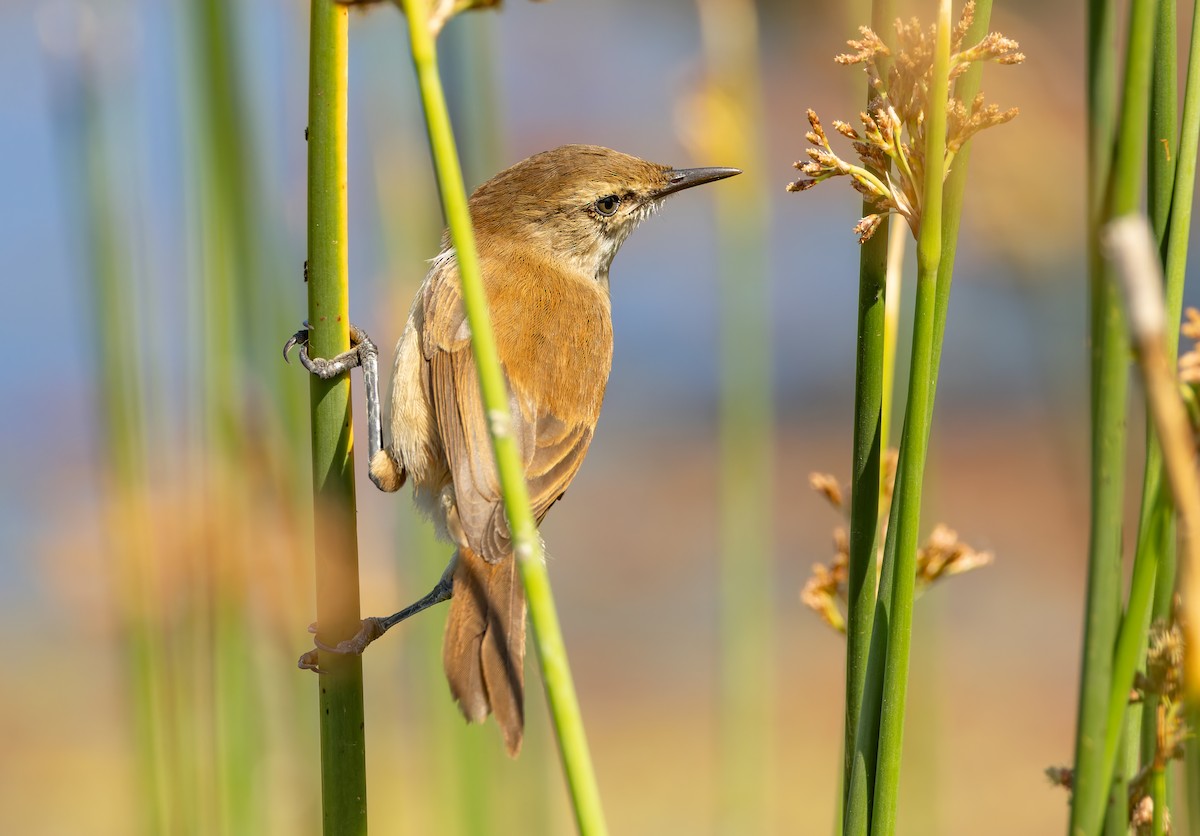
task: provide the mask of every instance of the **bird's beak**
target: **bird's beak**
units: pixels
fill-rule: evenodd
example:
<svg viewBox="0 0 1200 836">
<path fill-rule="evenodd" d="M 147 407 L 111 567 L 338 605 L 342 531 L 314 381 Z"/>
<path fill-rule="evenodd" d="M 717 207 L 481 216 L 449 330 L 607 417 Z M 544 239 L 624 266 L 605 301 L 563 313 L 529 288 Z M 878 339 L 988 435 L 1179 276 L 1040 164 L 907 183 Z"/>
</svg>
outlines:
<svg viewBox="0 0 1200 836">
<path fill-rule="evenodd" d="M 667 184 L 656 192 L 654 196 L 657 199 L 688 188 L 733 176 L 742 173 L 740 169 L 725 167 L 707 167 L 705 168 L 677 169 L 670 171 L 667 175 Z"/>
</svg>

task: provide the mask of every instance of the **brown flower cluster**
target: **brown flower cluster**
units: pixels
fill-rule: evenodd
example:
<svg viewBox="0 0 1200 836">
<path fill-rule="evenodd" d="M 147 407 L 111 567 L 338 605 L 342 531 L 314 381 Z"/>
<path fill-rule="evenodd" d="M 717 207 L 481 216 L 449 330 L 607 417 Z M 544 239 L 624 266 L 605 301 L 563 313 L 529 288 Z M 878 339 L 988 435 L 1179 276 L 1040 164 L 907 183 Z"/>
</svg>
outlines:
<svg viewBox="0 0 1200 836">
<path fill-rule="evenodd" d="M 871 28 L 860 27 L 861 39 L 847 42 L 854 52 L 838 55 L 835 60 L 844 65 L 863 64 L 876 95 L 860 116 L 862 132 L 842 120 L 831 123 L 834 130 L 849 140 L 860 163 L 846 162 L 834 152 L 816 112 L 807 110 L 811 130 L 805 135 L 812 147 L 807 149 L 808 160 L 793 164 L 807 177 L 788 184 L 788 191 L 802 191 L 834 176 L 849 175 L 853 187 L 878 211 L 861 219 L 854 229 L 862 242 L 871 238 L 885 214 L 895 213 L 905 217 L 915 237 L 919 231 L 925 169 L 925 117 L 933 73 L 935 29 L 913 20 L 896 22 L 896 50 L 891 49 Z M 973 63 L 991 61 L 1002 64 L 1016 64 L 1025 61 L 1016 41 L 992 32 L 972 46 L 963 47 L 964 36 L 974 20 L 974 1 L 967 2 L 952 35 L 949 77 L 951 85 L 947 108 L 946 158 L 940 162 L 945 178 L 957 153 L 970 138 L 983 129 L 1009 121 L 1019 113 L 1015 107 L 1002 112 L 996 105 L 985 105 L 982 92 L 966 104 L 956 96 L 954 83 Z"/>
<path fill-rule="evenodd" d="M 801 591 L 801 602 L 814 611 L 830 626 L 843 634 L 846 628 L 844 611 L 849 560 L 849 544 L 846 526 L 838 526 L 833 531 L 834 555 L 829 564 L 814 564 L 813 573 Z M 987 565 L 993 561 L 993 554 L 979 551 L 960 540 L 957 533 L 944 524 L 938 523 L 917 555 L 917 590 L 922 591 L 937 580 Z M 836 509 L 844 513 L 842 489 L 835 476 L 813 472 L 810 476 L 810 485 Z M 894 449 L 888 451 L 884 465 L 885 469 L 884 490 L 880 502 L 888 508 L 894 484 L 897 457 Z M 881 541 L 887 525 L 886 516 L 881 524 Z M 877 569 L 882 556 L 882 545 L 877 552 Z"/>
<path fill-rule="evenodd" d="M 1200 311 L 1193 307 L 1188 307 L 1185 312 L 1185 317 L 1180 330 L 1182 335 L 1193 341 L 1193 347 L 1179 358 L 1179 377 L 1181 382 L 1194 387 L 1200 384 Z"/>
</svg>

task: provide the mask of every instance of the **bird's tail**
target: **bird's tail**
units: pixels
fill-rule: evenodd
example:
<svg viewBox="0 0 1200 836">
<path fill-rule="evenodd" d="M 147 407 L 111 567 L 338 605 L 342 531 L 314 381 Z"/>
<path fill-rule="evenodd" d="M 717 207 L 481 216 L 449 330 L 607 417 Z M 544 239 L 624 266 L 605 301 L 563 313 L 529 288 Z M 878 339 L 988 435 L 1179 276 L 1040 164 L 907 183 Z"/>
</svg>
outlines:
<svg viewBox="0 0 1200 836">
<path fill-rule="evenodd" d="M 493 713 L 503 733 L 509 755 L 516 757 L 523 738 L 524 708 L 525 599 L 514 556 L 509 556 L 493 565 L 469 549 L 460 548 L 456 558 L 453 580 L 453 591 L 443 644 L 444 669 L 453 695 L 469 722 L 483 722 L 489 713 Z"/>
</svg>

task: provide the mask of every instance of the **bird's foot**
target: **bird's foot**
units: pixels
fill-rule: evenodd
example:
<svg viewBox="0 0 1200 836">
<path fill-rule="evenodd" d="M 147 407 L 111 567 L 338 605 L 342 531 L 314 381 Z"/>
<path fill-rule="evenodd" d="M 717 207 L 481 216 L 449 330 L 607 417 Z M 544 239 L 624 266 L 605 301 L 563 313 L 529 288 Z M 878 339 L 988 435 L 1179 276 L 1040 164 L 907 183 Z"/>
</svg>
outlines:
<svg viewBox="0 0 1200 836">
<path fill-rule="evenodd" d="M 362 619 L 360 631 L 350 638 L 339 642 L 335 645 L 329 645 L 316 638 L 314 640 L 315 647 L 301 656 L 298 662 L 299 668 L 325 674 L 325 671 L 319 667 L 319 652 L 341 655 L 362 655 L 368 645 L 383 635 L 390 625 L 386 624 L 384 619 L 376 617 Z M 316 635 L 318 626 L 314 623 L 309 626 L 309 632 Z"/>
<path fill-rule="evenodd" d="M 350 323 L 349 327 L 351 346 L 349 350 L 331 358 L 313 358 L 308 355 L 308 332 L 312 329 L 308 322 L 304 322 L 303 327 L 287 340 L 283 348 L 284 361 L 289 361 L 289 353 L 293 347 L 299 347 L 298 355 L 301 363 L 310 373 L 324 380 L 332 379 L 360 365 L 365 366 L 368 357 L 375 358 L 378 354 L 378 348 L 365 331 Z"/>
</svg>

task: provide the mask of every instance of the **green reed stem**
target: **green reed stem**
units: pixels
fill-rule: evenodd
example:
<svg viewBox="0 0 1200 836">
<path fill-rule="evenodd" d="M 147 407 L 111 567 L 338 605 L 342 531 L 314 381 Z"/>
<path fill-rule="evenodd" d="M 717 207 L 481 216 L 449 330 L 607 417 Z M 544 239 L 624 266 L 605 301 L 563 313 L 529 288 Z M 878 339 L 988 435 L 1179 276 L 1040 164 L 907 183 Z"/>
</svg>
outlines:
<svg viewBox="0 0 1200 836">
<path fill-rule="evenodd" d="M 886 293 L 890 218 L 885 217 L 872 237 L 860 248 L 854 415 L 853 422 L 849 549 L 847 588 L 845 698 L 842 789 L 844 810 L 869 811 L 875 763 L 874 739 L 867 741 L 861 752 L 856 746 L 855 738 L 861 714 L 875 604 L 876 586 L 876 551 L 880 521 L 881 457 L 884 443 L 886 355 Z M 892 0 L 873 0 L 871 24 L 875 32 L 885 32 L 894 16 Z M 862 205 L 864 215 L 877 211 L 865 200 Z M 868 104 L 878 93 L 868 85 L 867 100 Z M 853 780 L 854 769 L 864 770 L 857 784 Z M 854 826 L 861 830 L 867 821 L 863 816 Z M 851 788 L 856 787 L 857 796 L 850 798 Z"/>
<path fill-rule="evenodd" d="M 1148 147 L 1147 212 L 1164 262 L 1170 246 L 1168 238 L 1176 170 L 1179 158 L 1177 114 L 1177 13 L 1175 0 L 1159 0 L 1156 18 Z M 1161 447 L 1151 422 L 1147 421 L 1146 450 L 1139 529 L 1138 552 L 1135 556 L 1135 566 L 1152 561 L 1155 565 L 1155 588 L 1151 593 L 1149 623 L 1170 617 L 1170 596 L 1163 596 L 1164 579 L 1173 590 L 1176 533 L 1171 496 L 1164 488 L 1166 479 Z M 1127 725 L 1137 726 L 1140 739 L 1139 762 L 1154 771 L 1148 786 L 1156 818 L 1160 825 L 1166 803 L 1164 772 L 1157 752 L 1158 712 L 1162 697 L 1155 693 L 1146 693 L 1142 704 L 1129 704 Z M 1181 293 L 1174 293 L 1167 279 L 1165 321 L 1171 324 L 1167 361 L 1174 365 L 1177 349 Z M 1153 523 L 1154 536 L 1148 546 L 1153 552 L 1153 558 L 1142 552 L 1141 530 Z M 1137 667 L 1144 665 L 1148 632 L 1141 639 Z M 1174 284 L 1182 290 L 1182 273 Z"/>
<path fill-rule="evenodd" d="M 530 622 L 577 825 L 581 834 L 605 834 L 607 830 L 578 702 L 555 607 L 536 524 L 531 512 L 520 452 L 512 435 L 507 388 L 499 360 L 488 310 L 463 179 L 438 69 L 434 37 L 427 24 L 428 3 L 410 2 L 403 6 L 409 23 L 410 41 L 441 197 L 459 270 L 465 310 L 472 335 L 472 345 L 496 460 L 499 482 L 528 603 Z"/>
<path fill-rule="evenodd" d="M 930 370 L 934 356 L 935 314 L 942 243 L 943 175 L 941 165 L 929 164 L 923 186 L 922 217 L 917 246 L 917 278 L 913 344 L 908 391 L 901 445 L 903 453 L 898 472 L 888 539 L 895 535 L 894 579 L 887 621 L 887 654 L 882 691 L 888 696 L 886 706 L 881 706 L 878 761 L 872 811 L 871 833 L 889 836 L 894 832 L 899 780 L 912 626 L 912 616 L 922 488 L 932 416 L 934 376 Z M 939 2 L 926 124 L 925 161 L 945 159 L 951 23 L 949 0 Z"/>
<path fill-rule="evenodd" d="M 1170 366 L 1174 368 L 1176 363 L 1197 164 L 1197 150 L 1200 145 L 1200 1 L 1194 5 L 1177 161 L 1166 242 L 1164 267 L 1166 319 L 1165 324 L 1165 348 Z M 1194 735 L 1186 745 L 1185 769 L 1189 790 L 1188 824 L 1192 836 L 1200 836 L 1200 750 Z M 1177 558 L 1173 537 L 1161 563 L 1153 617 L 1166 619 L 1171 617 L 1173 597 L 1176 588 Z M 1160 807 L 1159 798 L 1165 798 L 1166 777 L 1161 769 L 1154 776 L 1156 818 Z M 1191 728 L 1196 730 L 1200 712 L 1193 704 L 1191 711 Z"/>
<path fill-rule="evenodd" d="M 1097 253 L 1097 235 L 1102 221 L 1135 211 L 1139 200 L 1144 165 L 1155 4 L 1149 0 L 1134 0 L 1131 9 L 1121 113 L 1108 191 L 1090 198 L 1089 250 L 1092 345 L 1092 488 L 1088 586 L 1070 829 L 1073 836 L 1088 836 L 1099 831 L 1108 801 L 1115 751 L 1133 672 L 1122 693 L 1117 689 L 1131 663 L 1125 654 L 1113 662 L 1120 620 L 1120 567 L 1127 397 L 1130 343 L 1114 276 Z M 1113 71 L 1105 64 L 1112 58 L 1104 55 L 1113 25 L 1111 6 L 1096 1 L 1089 12 L 1089 99 L 1092 109 L 1089 137 L 1090 170 L 1094 176 L 1108 168 L 1098 157 L 1109 154 L 1111 115 L 1105 100 Z M 1127 623 L 1131 629 L 1147 616 L 1133 598 Z M 1127 637 L 1122 646 L 1123 654 L 1136 642 Z M 1146 586 L 1144 576 L 1134 591 L 1144 593 Z M 1148 566 L 1141 571 L 1153 578 Z"/>
<path fill-rule="evenodd" d="M 349 349 L 348 238 L 346 190 L 347 152 L 347 94 L 348 12 L 329 0 L 312 0 L 308 140 L 308 239 L 310 350 L 317 356 L 333 356 Z M 310 377 L 316 564 L 317 614 L 321 640 L 331 645 L 356 633 L 360 625 L 357 541 L 349 376 L 327 381 Z M 364 715 L 361 656 L 321 653 L 320 698 L 323 833 L 327 834 L 366 834 L 367 824 Z"/>
</svg>

